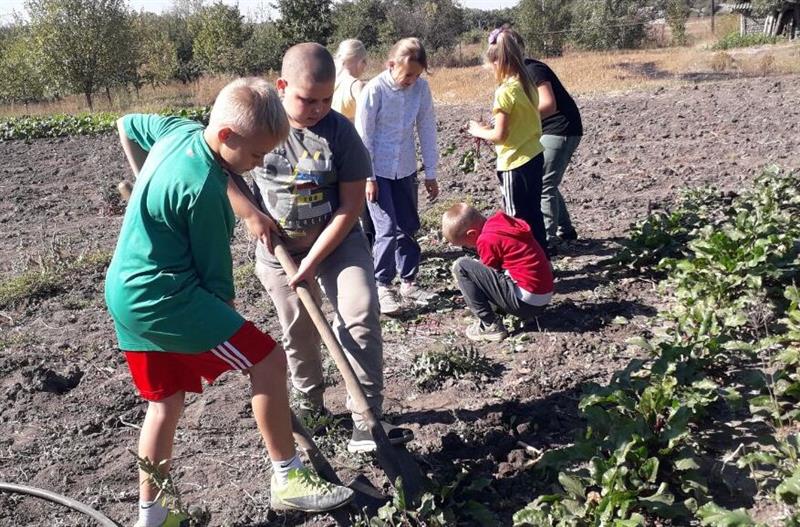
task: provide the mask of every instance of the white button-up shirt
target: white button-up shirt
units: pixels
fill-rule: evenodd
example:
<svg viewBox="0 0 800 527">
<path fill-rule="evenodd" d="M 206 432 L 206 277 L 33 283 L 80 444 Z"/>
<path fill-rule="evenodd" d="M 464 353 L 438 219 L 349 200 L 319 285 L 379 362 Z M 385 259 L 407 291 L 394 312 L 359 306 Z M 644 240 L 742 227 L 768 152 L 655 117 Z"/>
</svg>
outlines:
<svg viewBox="0 0 800 527">
<path fill-rule="evenodd" d="M 403 89 L 394 82 L 389 70 L 386 70 L 369 82 L 360 93 L 356 111 L 355 126 L 371 156 L 375 175 L 389 179 L 399 179 L 410 176 L 417 171 L 417 165 L 414 130 L 416 129 L 419 140 L 426 180 L 436 180 L 439 154 L 436 139 L 436 123 L 431 93 L 426 79 L 419 78 L 411 87 Z"/>
</svg>

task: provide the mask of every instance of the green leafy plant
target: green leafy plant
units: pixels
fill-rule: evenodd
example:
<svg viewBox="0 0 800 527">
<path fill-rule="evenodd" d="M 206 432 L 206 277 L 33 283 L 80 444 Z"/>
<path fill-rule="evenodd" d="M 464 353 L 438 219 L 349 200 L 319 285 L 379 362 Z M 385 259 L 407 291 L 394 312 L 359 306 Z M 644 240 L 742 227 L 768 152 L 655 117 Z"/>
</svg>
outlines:
<svg viewBox="0 0 800 527">
<path fill-rule="evenodd" d="M 544 454 L 535 466 L 545 478 L 557 473 L 557 493 L 540 495 L 514 516 L 515 525 L 553 526 L 646 525 L 654 517 L 667 518 L 676 524 L 688 524 L 693 517 L 708 526 L 757 525 L 742 509 L 730 511 L 708 501 L 708 492 L 702 470 L 702 443 L 696 439 L 698 429 L 715 427 L 711 406 L 720 403 L 740 404 L 741 397 L 733 386 L 720 387 L 738 361 L 754 361 L 759 353 L 777 349 L 769 374 L 761 372 L 768 392 L 750 400 L 751 411 L 773 425 L 776 434 L 758 450 L 745 454 L 736 463 L 766 477 L 777 501 L 792 508 L 784 523 L 796 526 L 799 516 L 793 508 L 800 497 L 799 443 L 795 435 L 785 433 L 797 425 L 797 404 L 800 400 L 799 347 L 800 337 L 800 295 L 793 283 L 797 279 L 800 247 L 800 174 L 768 168 L 742 196 L 723 196 L 711 191 L 686 196 L 673 212 L 654 214 L 634 228 L 615 262 L 648 272 L 655 269 L 667 275 L 659 287 L 670 298 L 669 307 L 658 314 L 662 324 L 651 340 L 636 336 L 628 341 L 651 355 L 649 359 L 635 359 L 606 386 L 591 386 L 578 405 L 586 420 L 586 430 L 576 444 Z"/>
<path fill-rule="evenodd" d="M 780 40 L 780 37 L 774 37 L 760 33 L 741 35 L 739 31 L 734 31 L 723 36 L 717 43 L 711 47 L 715 50 L 725 50 L 735 48 L 748 47 L 762 45 L 776 44 Z"/>
<path fill-rule="evenodd" d="M 472 346 L 456 346 L 450 349 L 442 351 L 425 351 L 416 357 L 411 367 L 411 374 L 417 385 L 424 389 L 433 389 L 439 386 L 447 379 L 458 379 L 470 376 L 491 375 L 495 366 L 481 353 Z"/>
<path fill-rule="evenodd" d="M 69 136 L 94 135 L 112 132 L 116 129 L 116 121 L 121 115 L 108 112 L 98 112 L 73 115 L 63 114 L 41 117 L 16 117 L 0 120 L 0 141 L 15 140 L 25 140 Z M 158 113 L 164 115 L 174 115 L 207 123 L 210 110 L 209 106 L 198 108 L 167 108 Z"/>
<path fill-rule="evenodd" d="M 685 190 L 674 210 L 657 210 L 643 220 L 632 225 L 628 232 L 628 237 L 621 243 L 622 247 L 615 256 L 601 263 L 641 270 L 653 266 L 668 257 L 683 257 L 686 253 L 686 245 L 700 226 L 717 220 L 724 204 L 731 197 L 719 193 L 714 189 Z"/>
<path fill-rule="evenodd" d="M 461 172 L 465 174 L 474 172 L 478 171 L 477 170 L 479 158 L 478 150 L 470 148 L 462 154 L 461 158 L 460 158 L 458 167 Z"/>
<path fill-rule="evenodd" d="M 487 494 L 492 494 L 491 481 L 486 478 L 476 478 L 468 466 L 460 466 L 458 471 L 452 479 L 444 483 L 433 482 L 431 490 L 423 494 L 417 503 L 411 503 L 407 498 L 401 480 L 395 485 L 396 493 L 391 501 L 379 509 L 376 516 L 370 518 L 364 511 L 354 523 L 354 527 L 448 527 L 466 522 L 472 525 L 497 525 L 497 519 L 484 504 Z"/>
</svg>

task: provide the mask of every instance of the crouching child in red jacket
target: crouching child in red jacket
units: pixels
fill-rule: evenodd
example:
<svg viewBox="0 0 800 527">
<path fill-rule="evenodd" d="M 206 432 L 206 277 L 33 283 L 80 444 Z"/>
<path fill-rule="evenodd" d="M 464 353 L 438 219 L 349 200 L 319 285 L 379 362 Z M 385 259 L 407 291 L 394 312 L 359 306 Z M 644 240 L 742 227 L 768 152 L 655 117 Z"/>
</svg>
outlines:
<svg viewBox="0 0 800 527">
<path fill-rule="evenodd" d="M 487 219 L 476 209 L 465 203 L 458 203 L 445 212 L 442 219 L 443 236 L 452 244 L 477 250 L 480 261 L 467 257 L 462 257 L 455 261 L 452 269 L 455 279 L 468 307 L 479 320 L 466 329 L 466 335 L 470 340 L 499 342 L 507 336 L 506 328 L 493 309 L 496 308 L 523 319 L 529 319 L 541 312 L 541 308 L 550 302 L 553 292 L 553 274 L 548 260 L 542 248 L 534 238 L 529 226 L 523 221 L 498 211 Z"/>
</svg>

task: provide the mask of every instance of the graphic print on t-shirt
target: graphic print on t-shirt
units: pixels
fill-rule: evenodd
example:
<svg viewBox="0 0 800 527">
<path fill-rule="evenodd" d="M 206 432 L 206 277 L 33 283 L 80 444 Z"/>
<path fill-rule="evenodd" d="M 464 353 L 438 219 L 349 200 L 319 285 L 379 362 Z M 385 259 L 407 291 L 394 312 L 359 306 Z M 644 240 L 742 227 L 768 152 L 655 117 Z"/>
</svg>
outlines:
<svg viewBox="0 0 800 527">
<path fill-rule="evenodd" d="M 254 170 L 255 180 L 267 210 L 278 222 L 290 237 L 300 237 L 328 222 L 338 204 L 336 189 L 337 179 L 328 142 L 323 138 L 307 130 L 303 132 L 294 130 L 290 135 L 285 145 L 265 156 L 264 167 Z"/>
</svg>

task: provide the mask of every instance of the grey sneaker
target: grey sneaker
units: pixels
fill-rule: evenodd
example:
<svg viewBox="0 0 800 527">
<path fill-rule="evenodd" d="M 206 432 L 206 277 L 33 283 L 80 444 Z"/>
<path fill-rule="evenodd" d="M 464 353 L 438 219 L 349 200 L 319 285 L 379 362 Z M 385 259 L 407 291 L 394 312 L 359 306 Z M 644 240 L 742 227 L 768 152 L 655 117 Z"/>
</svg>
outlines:
<svg viewBox="0 0 800 527">
<path fill-rule="evenodd" d="M 400 294 L 404 301 L 412 302 L 418 305 L 427 305 L 437 299 L 438 295 L 420 288 L 413 282 L 408 282 L 402 281 L 400 288 Z"/>
<path fill-rule="evenodd" d="M 288 475 L 288 479 L 285 485 L 280 486 L 274 473 L 271 479 L 270 492 L 270 507 L 274 510 L 298 510 L 308 512 L 320 512 L 329 511 L 340 507 L 350 502 L 355 492 L 347 487 L 336 485 L 324 480 L 314 471 L 307 468 L 291 470 Z"/>
<path fill-rule="evenodd" d="M 379 284 L 377 287 L 381 314 L 388 315 L 392 315 L 398 313 L 401 309 L 400 303 L 398 302 L 395 291 L 389 286 Z"/>
<path fill-rule="evenodd" d="M 354 425 L 352 436 L 347 446 L 347 450 L 352 453 L 361 452 L 372 452 L 376 450 L 377 446 L 369 430 L 360 428 Z M 381 423 L 392 445 L 398 445 L 408 443 L 414 438 L 414 434 L 410 429 L 402 427 L 397 427 L 382 421 Z"/>
<path fill-rule="evenodd" d="M 466 333 L 467 338 L 473 341 L 478 341 L 499 342 L 503 340 L 507 337 L 507 331 L 501 322 L 496 321 L 489 325 L 485 325 L 482 321 L 478 320 L 467 328 Z"/>
</svg>

